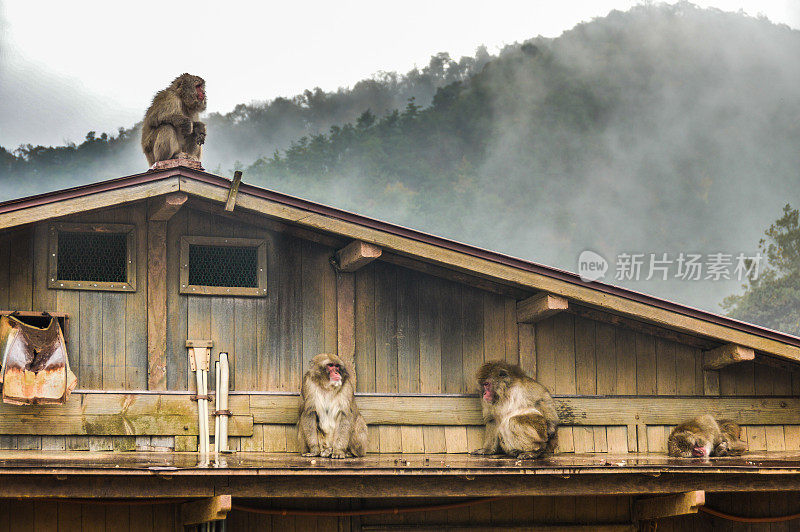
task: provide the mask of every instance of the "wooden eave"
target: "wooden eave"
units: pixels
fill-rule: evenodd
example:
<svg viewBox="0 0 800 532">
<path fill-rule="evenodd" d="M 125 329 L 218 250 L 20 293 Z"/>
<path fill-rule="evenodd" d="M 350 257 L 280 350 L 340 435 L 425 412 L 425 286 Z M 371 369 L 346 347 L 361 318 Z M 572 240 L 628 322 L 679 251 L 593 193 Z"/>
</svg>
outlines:
<svg viewBox="0 0 800 532">
<path fill-rule="evenodd" d="M 607 284 L 583 281 L 575 274 L 481 249 L 242 183 L 236 198 L 236 212 L 247 211 L 308 229 L 379 246 L 390 255 L 405 257 L 534 292 L 555 294 L 578 304 L 720 342 L 740 345 L 756 351 L 794 362 L 800 362 L 800 338 Z M 179 191 L 223 205 L 227 202 L 232 182 L 222 177 L 182 167 L 150 172 L 51 193 L 0 203 L 0 230 L 101 208 L 105 208 Z"/>
</svg>

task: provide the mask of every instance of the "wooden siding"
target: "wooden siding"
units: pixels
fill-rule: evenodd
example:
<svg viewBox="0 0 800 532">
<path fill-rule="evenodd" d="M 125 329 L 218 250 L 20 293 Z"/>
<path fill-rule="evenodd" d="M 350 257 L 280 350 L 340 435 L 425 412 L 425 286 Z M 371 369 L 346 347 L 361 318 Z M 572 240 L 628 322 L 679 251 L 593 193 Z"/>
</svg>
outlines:
<svg viewBox="0 0 800 532">
<path fill-rule="evenodd" d="M 218 360 L 218 352 L 228 352 L 231 362 L 231 388 L 237 390 L 298 390 L 306 360 L 323 351 L 336 352 L 336 280 L 328 259 L 336 250 L 313 242 L 300 240 L 289 235 L 243 225 L 183 208 L 168 223 L 168 313 L 171 322 L 168 331 L 167 362 L 168 390 L 187 389 L 187 375 L 185 338 L 213 340 L 212 360 Z M 183 235 L 225 236 L 265 239 L 267 243 L 267 297 L 259 298 L 179 295 L 176 262 L 179 252 L 179 237 Z"/>
<path fill-rule="evenodd" d="M 353 273 L 355 323 L 352 331 L 358 392 L 410 394 L 462 394 L 475 392 L 474 371 L 486 360 L 500 359 L 519 364 L 557 395 L 688 396 L 695 397 L 800 396 L 800 374 L 794 366 L 765 364 L 760 357 L 713 371 L 703 371 L 701 349 L 658 336 L 564 312 L 534 324 L 518 324 L 514 297 L 378 260 Z M 185 339 L 213 339 L 212 361 L 225 350 L 231 357 L 231 385 L 234 390 L 298 391 L 306 362 L 318 352 L 337 350 L 341 283 L 328 260 L 338 248 L 300 238 L 273 225 L 268 229 L 184 207 L 167 222 L 166 285 L 167 330 L 166 334 L 167 390 L 185 390 L 194 384 L 188 375 Z M 80 389 L 139 390 L 147 389 L 147 207 L 142 203 L 66 217 L 71 222 L 127 223 L 136 225 L 137 292 L 127 293 L 48 289 L 47 284 L 47 222 L 0 234 L 0 308 L 27 310 L 55 310 L 70 313 L 69 356 Z M 184 295 L 179 293 L 179 241 L 185 235 L 255 238 L 267 241 L 267 298 Z M 609 421 L 561 427 L 559 437 L 559 452 L 608 452 L 663 451 L 671 426 Z M 385 452 L 465 452 L 479 446 L 482 430 L 478 425 L 448 424 L 377 424 L 370 429 L 370 450 Z M 233 436 L 231 444 L 241 449 L 296 451 L 293 426 L 285 423 L 266 423 L 255 420 L 251 435 Z M 800 425 L 750 424 L 743 431 L 753 450 L 794 450 L 800 448 Z M 124 435 L 94 435 L 79 431 L 72 435 L 29 435 L 10 430 L 0 438 L 0 447 L 21 448 L 69 447 L 69 438 L 100 438 L 99 447 L 130 447 L 129 443 L 113 443 Z M 197 440 L 190 434 L 167 434 L 161 429 L 137 435 L 143 438 L 170 438 L 171 448 L 193 450 Z"/>
<path fill-rule="evenodd" d="M 402 393 L 471 393 L 475 391 L 474 373 L 485 360 L 504 359 L 513 363 L 519 362 L 515 300 L 465 285 L 377 261 L 356 272 L 355 362 L 357 373 L 357 390 L 365 392 Z"/>
</svg>

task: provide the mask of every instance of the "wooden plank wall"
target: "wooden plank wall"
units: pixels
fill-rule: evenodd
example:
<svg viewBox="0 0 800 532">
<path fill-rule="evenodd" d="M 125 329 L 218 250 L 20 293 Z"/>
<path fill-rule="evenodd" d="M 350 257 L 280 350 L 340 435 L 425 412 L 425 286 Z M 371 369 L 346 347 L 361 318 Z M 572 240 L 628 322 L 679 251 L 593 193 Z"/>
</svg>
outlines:
<svg viewBox="0 0 800 532">
<path fill-rule="evenodd" d="M 534 325 L 516 324 L 516 302 L 513 298 L 376 260 L 355 273 L 355 362 L 359 392 L 446 394 L 475 393 L 474 372 L 485 360 L 500 359 L 519 364 L 557 395 L 770 396 L 800 395 L 800 373 L 748 361 L 716 371 L 702 371 L 700 349 L 566 313 L 556 315 Z M 306 362 L 318 352 L 337 350 L 337 276 L 327 261 L 336 249 L 290 235 L 219 218 L 184 207 L 167 224 L 167 389 L 180 391 L 194 386 L 187 369 L 186 338 L 214 340 L 212 361 L 224 350 L 231 355 L 233 390 L 298 391 Z M 146 257 L 147 241 L 146 206 L 139 204 L 70 217 L 70 221 L 130 223 L 137 225 L 137 292 L 123 293 L 46 289 L 47 223 L 0 234 L 0 307 L 28 310 L 52 309 L 70 313 L 70 360 L 81 389 L 147 389 Z M 178 293 L 179 244 L 182 235 L 263 238 L 268 242 L 267 298 L 187 296 Z M 483 433 L 479 426 L 375 426 L 370 432 L 370 450 L 384 452 L 464 452 L 479 447 Z M 560 452 L 663 452 L 671 426 L 565 426 L 560 433 Z M 232 446 L 254 450 L 295 451 L 296 444 L 292 425 L 255 424 L 252 437 L 232 438 Z M 790 450 L 800 448 L 800 426 L 745 426 L 745 435 L 752 450 Z M 22 448 L 62 443 L 37 443 L 34 436 L 3 436 L 0 446 Z M 179 448 L 192 448 L 191 441 L 172 441 Z"/>
<path fill-rule="evenodd" d="M 168 308 L 167 363 L 168 389 L 178 390 L 193 386 L 188 377 L 185 342 L 187 338 L 213 340 L 212 361 L 218 360 L 218 352 L 229 352 L 231 367 L 231 388 L 237 390 L 298 391 L 306 361 L 321 352 L 337 352 L 336 279 L 328 260 L 335 250 L 318 244 L 278 233 L 238 224 L 184 208 L 168 222 Z M 267 298 L 188 296 L 179 294 L 177 267 L 181 235 L 225 236 L 266 239 L 268 245 L 267 262 Z"/>
<path fill-rule="evenodd" d="M 519 363 L 515 300 L 451 281 L 376 261 L 356 272 L 355 285 L 355 361 L 357 376 L 357 390 L 363 392 L 406 393 L 474 393 L 477 385 L 473 382 L 475 371 L 485 360 L 504 359 L 514 363 Z M 480 446 L 483 431 L 478 427 L 450 426 L 409 426 L 379 426 L 370 432 L 370 450 L 374 452 L 467 452 Z"/>
<path fill-rule="evenodd" d="M 47 288 L 48 223 L 43 223 L 0 236 L 0 307 L 18 310 L 49 310 L 69 313 L 68 348 L 71 368 L 78 378 L 79 387 L 118 390 L 144 389 L 147 385 L 146 312 L 146 287 L 142 286 L 146 269 L 146 229 L 144 208 L 129 206 L 102 213 L 77 215 L 69 221 L 136 224 L 137 265 L 137 278 L 142 280 L 134 293 L 67 290 L 51 290 Z"/>
<path fill-rule="evenodd" d="M 800 373 L 753 362 L 744 362 L 715 371 L 703 371 L 701 349 L 569 314 L 562 313 L 535 325 L 536 378 L 555 394 L 667 396 L 783 396 L 800 394 Z M 563 452 L 665 452 L 667 436 L 674 426 L 602 427 L 566 427 L 559 432 L 559 450 Z M 761 426 L 744 427 L 743 432 L 752 450 L 783 450 L 800 448 L 800 434 L 797 426 Z"/>
</svg>

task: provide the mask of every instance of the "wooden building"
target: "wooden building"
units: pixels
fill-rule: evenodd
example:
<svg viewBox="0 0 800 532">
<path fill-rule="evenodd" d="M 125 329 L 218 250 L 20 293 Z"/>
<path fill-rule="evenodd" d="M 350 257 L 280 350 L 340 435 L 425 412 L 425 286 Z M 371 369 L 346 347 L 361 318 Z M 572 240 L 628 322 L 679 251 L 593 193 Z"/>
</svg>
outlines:
<svg viewBox="0 0 800 532">
<path fill-rule="evenodd" d="M 77 387 L 64 405 L 0 406 L 0 530 L 181 530 L 182 523 L 226 515 L 228 530 L 579 530 L 616 531 L 642 529 L 685 530 L 798 530 L 800 520 L 746 525 L 708 514 L 705 509 L 754 518 L 800 513 L 800 339 L 613 286 L 583 282 L 576 275 L 432 236 L 205 173 L 180 166 L 31 197 L 0 203 L 0 309 L 60 316 Z M 552 457 L 529 461 L 475 457 L 465 453 L 481 446 L 482 425 L 474 372 L 486 359 L 516 362 L 553 392 L 560 409 L 559 451 Z M 330 351 L 355 362 L 359 405 L 369 424 L 369 453 L 364 459 L 308 459 L 297 454 L 296 429 L 299 384 L 309 358 Z M 210 341 L 212 362 L 221 351 L 230 354 L 230 446 L 237 452 L 199 457 L 196 389 L 188 367 L 187 340 Z M 741 422 L 750 451 L 742 458 L 668 459 L 664 448 L 672 426 L 705 411 Z M 235 281 L 201 282 L 203 264 L 187 257 L 188 245 L 248 248 L 258 273 L 238 288 Z M 120 276 L 102 282 L 85 273 L 67 273 L 65 235 L 77 235 L 77 258 L 97 252 L 97 234 L 121 235 L 115 253 Z"/>
</svg>

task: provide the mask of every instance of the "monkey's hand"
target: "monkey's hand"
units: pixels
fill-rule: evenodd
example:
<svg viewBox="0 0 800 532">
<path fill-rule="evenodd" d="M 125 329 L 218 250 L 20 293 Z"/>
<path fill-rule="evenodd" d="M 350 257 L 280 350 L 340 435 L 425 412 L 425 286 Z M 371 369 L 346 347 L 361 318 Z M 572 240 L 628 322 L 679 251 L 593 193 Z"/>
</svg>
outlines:
<svg viewBox="0 0 800 532">
<path fill-rule="evenodd" d="M 203 145 L 205 141 L 206 135 L 206 125 L 201 122 L 193 122 L 193 132 L 196 144 Z"/>
<path fill-rule="evenodd" d="M 347 457 L 347 453 L 343 450 L 339 449 L 331 449 L 330 454 L 330 458 L 335 459 L 342 459 Z"/>
<path fill-rule="evenodd" d="M 539 458 L 543 453 L 542 451 L 538 451 L 536 452 L 523 452 L 516 455 L 516 458 L 524 460 L 533 459 Z"/>
<path fill-rule="evenodd" d="M 331 448 L 326 448 L 321 451 L 320 456 L 326 458 L 331 456 L 332 450 Z"/>
<path fill-rule="evenodd" d="M 728 443 L 724 441 L 723 441 L 714 448 L 712 455 L 715 456 L 721 457 L 723 456 L 727 456 L 728 452 Z"/>
<path fill-rule="evenodd" d="M 307 457 L 313 457 L 320 456 L 320 451 L 319 447 L 309 448 L 309 452 L 303 453 L 302 456 Z"/>
<path fill-rule="evenodd" d="M 188 117 L 178 114 L 176 114 L 169 117 L 162 122 L 163 123 L 171 124 L 180 133 L 184 136 L 187 137 L 192 134 L 193 123 Z"/>
</svg>

